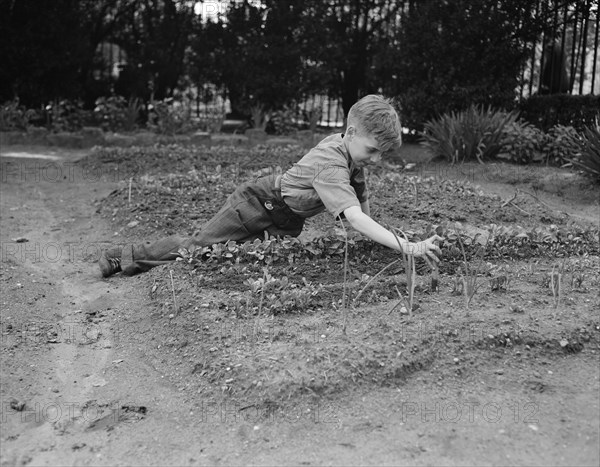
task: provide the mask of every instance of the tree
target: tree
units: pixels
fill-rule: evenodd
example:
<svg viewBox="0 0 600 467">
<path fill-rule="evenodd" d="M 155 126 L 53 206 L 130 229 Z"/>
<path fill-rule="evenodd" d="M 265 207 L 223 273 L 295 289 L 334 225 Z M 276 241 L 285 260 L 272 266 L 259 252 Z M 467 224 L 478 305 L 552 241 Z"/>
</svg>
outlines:
<svg viewBox="0 0 600 467">
<path fill-rule="evenodd" d="M 396 79 L 386 90 L 400 97 L 404 124 L 415 130 L 421 130 L 425 121 L 452 110 L 462 110 L 473 104 L 479 104 L 508 109 L 514 107 L 517 87 L 523 65 L 529 56 L 529 44 L 541 29 L 541 21 L 534 16 L 535 0 L 501 0 L 494 2 L 482 2 L 478 0 L 430 0 L 416 3 L 402 15 L 396 41 L 396 48 L 387 55 L 387 67 Z"/>
<path fill-rule="evenodd" d="M 331 86 L 341 97 L 345 116 L 350 108 L 362 95 L 380 90 L 382 76 L 375 76 L 373 72 L 377 57 L 385 50 L 397 17 L 405 2 L 394 0 L 339 0 L 321 1 L 315 0 L 318 5 L 315 9 L 317 15 L 313 20 L 322 25 L 320 32 L 323 44 L 331 44 L 322 55 L 332 75 Z"/>
<path fill-rule="evenodd" d="M 226 88 L 234 111 L 247 116 L 253 110 L 261 109 L 265 113 L 280 109 L 298 99 L 305 94 L 325 88 L 321 76 L 321 64 L 311 56 L 320 38 L 306 34 L 309 20 L 307 9 L 311 2 L 296 0 L 285 2 L 267 0 L 259 4 L 251 1 L 232 2 L 226 12 L 214 22 L 196 23 L 196 32 L 192 47 L 191 63 L 194 78 L 199 81 L 205 80 Z"/>
<path fill-rule="evenodd" d="M 162 99 L 172 95 L 185 71 L 185 54 L 190 42 L 194 17 L 193 2 L 172 0 L 135 0 L 135 8 L 128 9 L 120 20 L 120 27 L 113 33 L 114 41 L 127 52 L 127 64 L 116 86 L 116 91 L 126 97 L 137 97 Z"/>
<path fill-rule="evenodd" d="M 0 30 L 2 34 L 0 40 L 0 100 L 19 98 L 23 104 L 32 107 L 38 106 L 52 99 L 62 97 L 77 97 L 81 91 L 81 83 L 78 79 L 80 65 L 85 59 L 86 51 L 84 38 L 85 34 L 76 0 L 2 0 L 0 4 Z"/>
</svg>

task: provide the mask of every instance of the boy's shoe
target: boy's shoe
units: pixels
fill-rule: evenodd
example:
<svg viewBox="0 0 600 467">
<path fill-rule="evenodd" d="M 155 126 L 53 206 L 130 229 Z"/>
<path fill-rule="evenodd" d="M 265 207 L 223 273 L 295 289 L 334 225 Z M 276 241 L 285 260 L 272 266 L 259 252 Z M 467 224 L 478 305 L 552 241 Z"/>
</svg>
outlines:
<svg viewBox="0 0 600 467">
<path fill-rule="evenodd" d="M 108 277 L 114 274 L 122 271 L 121 262 L 120 251 L 112 250 L 102 252 L 101 257 L 98 262 L 103 277 Z"/>
</svg>

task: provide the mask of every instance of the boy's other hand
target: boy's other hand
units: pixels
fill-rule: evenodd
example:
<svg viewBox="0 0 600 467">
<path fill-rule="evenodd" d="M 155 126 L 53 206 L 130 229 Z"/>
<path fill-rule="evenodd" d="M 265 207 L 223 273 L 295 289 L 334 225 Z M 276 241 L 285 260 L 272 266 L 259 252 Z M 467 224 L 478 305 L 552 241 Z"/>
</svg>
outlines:
<svg viewBox="0 0 600 467">
<path fill-rule="evenodd" d="M 410 243 L 407 253 L 412 255 L 416 257 L 423 257 L 427 260 L 428 259 L 435 261 L 437 264 L 440 261 L 438 257 L 441 253 L 441 249 L 437 246 L 435 242 L 442 241 L 445 239 L 437 235 L 433 235 L 433 236 L 423 241 L 414 243 Z"/>
</svg>

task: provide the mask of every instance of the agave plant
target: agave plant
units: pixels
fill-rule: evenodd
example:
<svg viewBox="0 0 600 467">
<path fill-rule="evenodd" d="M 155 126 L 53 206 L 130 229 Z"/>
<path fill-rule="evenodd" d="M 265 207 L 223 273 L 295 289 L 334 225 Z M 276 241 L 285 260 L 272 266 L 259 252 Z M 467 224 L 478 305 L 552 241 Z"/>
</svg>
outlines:
<svg viewBox="0 0 600 467">
<path fill-rule="evenodd" d="M 481 106 L 474 105 L 465 111 L 456 113 L 452 112 L 426 123 L 421 144 L 426 148 L 436 157 L 443 157 L 450 162 L 454 163 L 477 159 L 481 164 L 486 159 L 494 158 L 501 150 L 505 127 L 517 121 L 518 112 L 508 112 L 497 111 Z"/>
<path fill-rule="evenodd" d="M 570 159 L 573 163 L 581 168 L 586 172 L 593 175 L 600 181 L 600 124 L 595 127 L 589 127 L 585 129 L 585 140 L 581 149 L 581 154 L 577 157 Z"/>
</svg>

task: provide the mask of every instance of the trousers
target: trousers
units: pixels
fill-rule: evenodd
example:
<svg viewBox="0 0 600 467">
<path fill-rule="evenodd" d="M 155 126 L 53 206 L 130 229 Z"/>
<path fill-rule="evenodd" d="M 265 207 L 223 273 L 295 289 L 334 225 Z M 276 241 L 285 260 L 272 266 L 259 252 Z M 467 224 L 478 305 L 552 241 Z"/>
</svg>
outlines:
<svg viewBox="0 0 600 467">
<path fill-rule="evenodd" d="M 202 228 L 194 237 L 171 236 L 152 242 L 125 246 L 121 252 L 121 263 L 124 275 L 132 275 L 149 270 L 153 267 L 171 262 L 180 257 L 179 250 L 183 248 L 191 251 L 198 247 L 210 247 L 215 244 L 230 241 L 243 242 L 264 238 L 265 231 L 272 236 L 290 236 L 297 237 L 302 231 L 305 219 L 292 211 L 283 200 L 280 187 L 281 175 L 270 175 L 241 185 L 229 196 L 223 206 Z"/>
</svg>

